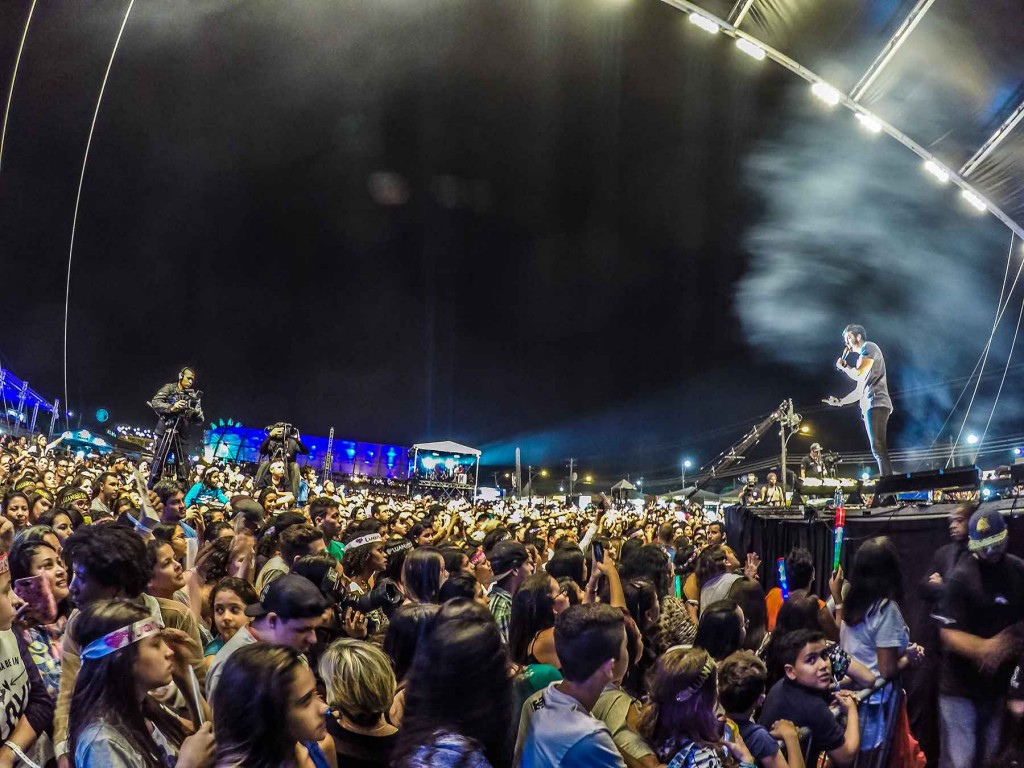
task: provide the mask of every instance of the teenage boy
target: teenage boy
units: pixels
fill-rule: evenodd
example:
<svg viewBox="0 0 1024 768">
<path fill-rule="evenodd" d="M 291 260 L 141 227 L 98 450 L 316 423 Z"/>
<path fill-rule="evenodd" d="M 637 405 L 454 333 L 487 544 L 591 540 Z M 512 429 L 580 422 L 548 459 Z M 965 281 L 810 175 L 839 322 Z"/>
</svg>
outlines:
<svg viewBox="0 0 1024 768">
<path fill-rule="evenodd" d="M 767 677 L 766 665 L 751 651 L 739 651 L 729 656 L 719 664 L 718 671 L 719 701 L 727 717 L 736 723 L 742 738 L 758 765 L 764 768 L 805 768 L 797 728 L 789 720 L 781 720 L 771 724 L 771 731 L 751 720 L 753 711 L 764 702 Z M 783 740 L 788 758 L 779 749 L 777 738 Z"/>
<path fill-rule="evenodd" d="M 494 582 L 489 595 L 489 607 L 498 627 L 503 643 L 507 645 L 511 615 L 512 598 L 521 585 L 534 571 L 528 552 L 521 543 L 506 539 L 494 545 L 487 556 L 494 574 Z"/>
<path fill-rule="evenodd" d="M 811 732 L 812 754 L 826 752 L 837 766 L 851 766 L 856 759 L 860 744 L 860 734 L 856 699 L 849 691 L 840 691 L 834 694 L 835 701 L 845 710 L 847 721 L 844 729 L 829 710 L 829 695 L 832 684 L 831 663 L 825 654 L 826 639 L 823 633 L 809 630 L 798 630 L 788 634 L 779 641 L 778 654 L 784 666 L 785 677 L 774 685 L 765 700 L 760 719 L 765 723 L 775 723 L 781 720 L 788 720 L 798 727 L 808 727 Z"/>
<path fill-rule="evenodd" d="M 615 680 L 628 658 L 624 619 L 620 610 L 604 604 L 585 604 L 569 607 L 556 617 L 554 632 L 555 649 L 562 666 L 563 679 L 529 697 L 523 705 L 514 762 L 522 768 L 624 768 L 624 762 L 607 726 L 590 713 L 607 685 Z"/>
</svg>

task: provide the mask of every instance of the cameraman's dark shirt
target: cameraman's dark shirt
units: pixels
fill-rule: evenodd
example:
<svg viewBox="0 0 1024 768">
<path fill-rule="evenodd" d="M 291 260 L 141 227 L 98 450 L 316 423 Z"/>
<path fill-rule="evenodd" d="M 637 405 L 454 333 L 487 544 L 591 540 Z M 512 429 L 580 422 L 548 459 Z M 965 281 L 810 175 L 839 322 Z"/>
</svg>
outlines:
<svg viewBox="0 0 1024 768">
<path fill-rule="evenodd" d="M 810 478 L 822 478 L 824 474 L 824 466 L 820 459 L 816 461 L 812 456 L 808 455 L 801 462 L 801 468 L 804 476 Z"/>
<path fill-rule="evenodd" d="M 1024 621 L 1024 560 L 1008 554 L 998 563 L 985 563 L 972 556 L 963 558 L 950 576 L 943 603 L 938 612 L 940 627 L 958 630 L 985 639 L 990 638 L 1007 628 Z M 990 700 L 1006 694 L 1016 661 L 1012 660 L 1001 665 L 998 670 L 983 673 L 967 658 L 948 650 L 944 653 L 940 679 L 940 692 L 944 695 L 979 700 Z"/>
<path fill-rule="evenodd" d="M 187 400 L 195 395 L 195 390 L 181 390 L 176 382 L 172 382 L 161 387 L 151 400 L 151 406 L 156 413 L 162 417 L 158 426 L 158 433 L 164 432 L 164 420 L 175 415 L 171 411 L 171 407 L 180 400 Z M 198 424 L 203 422 L 204 418 L 202 410 L 193 410 L 188 420 L 189 424 Z"/>
<path fill-rule="evenodd" d="M 295 462 L 296 456 L 300 453 L 304 455 L 309 453 L 309 449 L 300 441 L 293 438 L 288 438 L 282 446 L 283 441 L 277 438 L 267 437 L 260 446 L 259 454 L 272 458 L 275 454 L 283 449 L 283 454 L 286 462 L 291 463 Z"/>
</svg>

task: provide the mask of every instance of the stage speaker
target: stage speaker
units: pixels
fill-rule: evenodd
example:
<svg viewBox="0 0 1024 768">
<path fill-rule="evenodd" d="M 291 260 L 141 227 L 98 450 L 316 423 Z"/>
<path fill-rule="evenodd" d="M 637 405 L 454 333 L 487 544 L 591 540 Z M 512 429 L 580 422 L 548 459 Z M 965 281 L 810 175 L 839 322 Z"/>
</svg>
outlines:
<svg viewBox="0 0 1024 768">
<path fill-rule="evenodd" d="M 975 465 L 970 467 L 957 467 L 946 470 L 932 470 L 914 473 L 898 474 L 880 477 L 875 486 L 872 507 L 880 506 L 882 498 L 901 493 L 924 491 L 972 488 L 976 490 L 980 488 L 980 471 Z"/>
</svg>

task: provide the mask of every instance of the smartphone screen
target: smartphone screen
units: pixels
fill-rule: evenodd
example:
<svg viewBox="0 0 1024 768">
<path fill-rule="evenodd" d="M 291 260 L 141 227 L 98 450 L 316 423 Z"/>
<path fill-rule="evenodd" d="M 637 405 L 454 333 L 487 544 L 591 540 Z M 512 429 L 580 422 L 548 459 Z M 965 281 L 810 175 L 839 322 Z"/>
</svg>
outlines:
<svg viewBox="0 0 1024 768">
<path fill-rule="evenodd" d="M 677 574 L 674 578 L 675 588 L 675 595 L 677 599 L 682 599 L 682 576 Z"/>
<path fill-rule="evenodd" d="M 596 562 L 604 562 L 604 553 L 603 546 L 600 544 L 595 542 L 593 545 L 594 558 Z"/>
</svg>

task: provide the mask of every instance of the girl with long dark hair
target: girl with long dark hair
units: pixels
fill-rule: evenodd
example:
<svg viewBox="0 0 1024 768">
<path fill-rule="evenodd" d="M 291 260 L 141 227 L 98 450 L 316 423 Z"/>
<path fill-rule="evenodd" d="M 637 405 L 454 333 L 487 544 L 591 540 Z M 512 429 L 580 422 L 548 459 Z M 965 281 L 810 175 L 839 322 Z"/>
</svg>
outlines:
<svg viewBox="0 0 1024 768">
<path fill-rule="evenodd" d="M 334 740 L 326 733 L 326 705 L 317 693 L 315 677 L 299 652 L 287 646 L 264 643 L 257 643 L 240 649 L 229 657 L 214 692 L 212 704 L 216 713 L 215 731 L 218 768 L 336 768 Z"/>
<path fill-rule="evenodd" d="M 898 553 L 892 541 L 886 537 L 877 537 L 864 543 L 857 551 L 851 575 L 851 587 L 843 603 L 841 582 L 832 587 L 840 622 L 840 644 L 850 655 L 889 683 L 862 701 L 859 707 L 861 734 L 860 752 L 857 763 L 860 768 L 884 765 L 888 757 L 888 751 L 901 702 L 904 698 L 899 673 L 923 660 L 923 649 L 911 643 L 908 628 L 898 604 L 903 595 L 903 582 Z"/>
<path fill-rule="evenodd" d="M 440 609 L 437 605 L 429 603 L 409 603 L 400 607 L 393 615 L 383 642 L 383 650 L 389 657 L 393 666 L 397 682 L 396 693 L 387 719 L 394 726 L 400 726 L 405 711 L 405 689 L 408 683 L 408 676 L 413 664 L 417 646 L 427 627 Z"/>
<path fill-rule="evenodd" d="M 408 552 L 405 558 L 402 569 L 402 584 L 409 600 L 420 603 L 438 603 L 438 593 L 448 576 L 443 555 L 436 547 L 424 546 Z"/>
<path fill-rule="evenodd" d="M 544 664 L 549 665 L 557 669 L 561 667 L 555 650 L 554 639 L 554 624 L 556 615 L 569 606 L 569 600 L 557 580 L 547 573 L 543 572 L 529 576 L 512 599 L 512 611 L 509 629 L 509 655 L 512 661 L 522 666 Z"/>
<path fill-rule="evenodd" d="M 150 691 L 169 685 L 176 673 L 175 652 L 164 640 L 161 623 L 145 608 L 130 600 L 96 600 L 85 607 L 76 620 L 75 633 L 82 646 L 82 665 L 76 680 L 70 708 L 69 733 L 70 750 L 77 768 L 180 768 L 207 768 L 213 764 L 213 742 L 209 724 L 189 735 L 193 729 L 150 696 Z M 189 690 L 187 682 L 182 681 L 182 690 Z"/>
<path fill-rule="evenodd" d="M 497 626 L 488 610 L 474 602 L 455 599 L 442 606 L 418 646 L 406 693 L 406 709 L 392 764 L 400 768 L 451 768 L 509 768 L 512 755 L 512 687 L 508 661 Z"/>
</svg>

